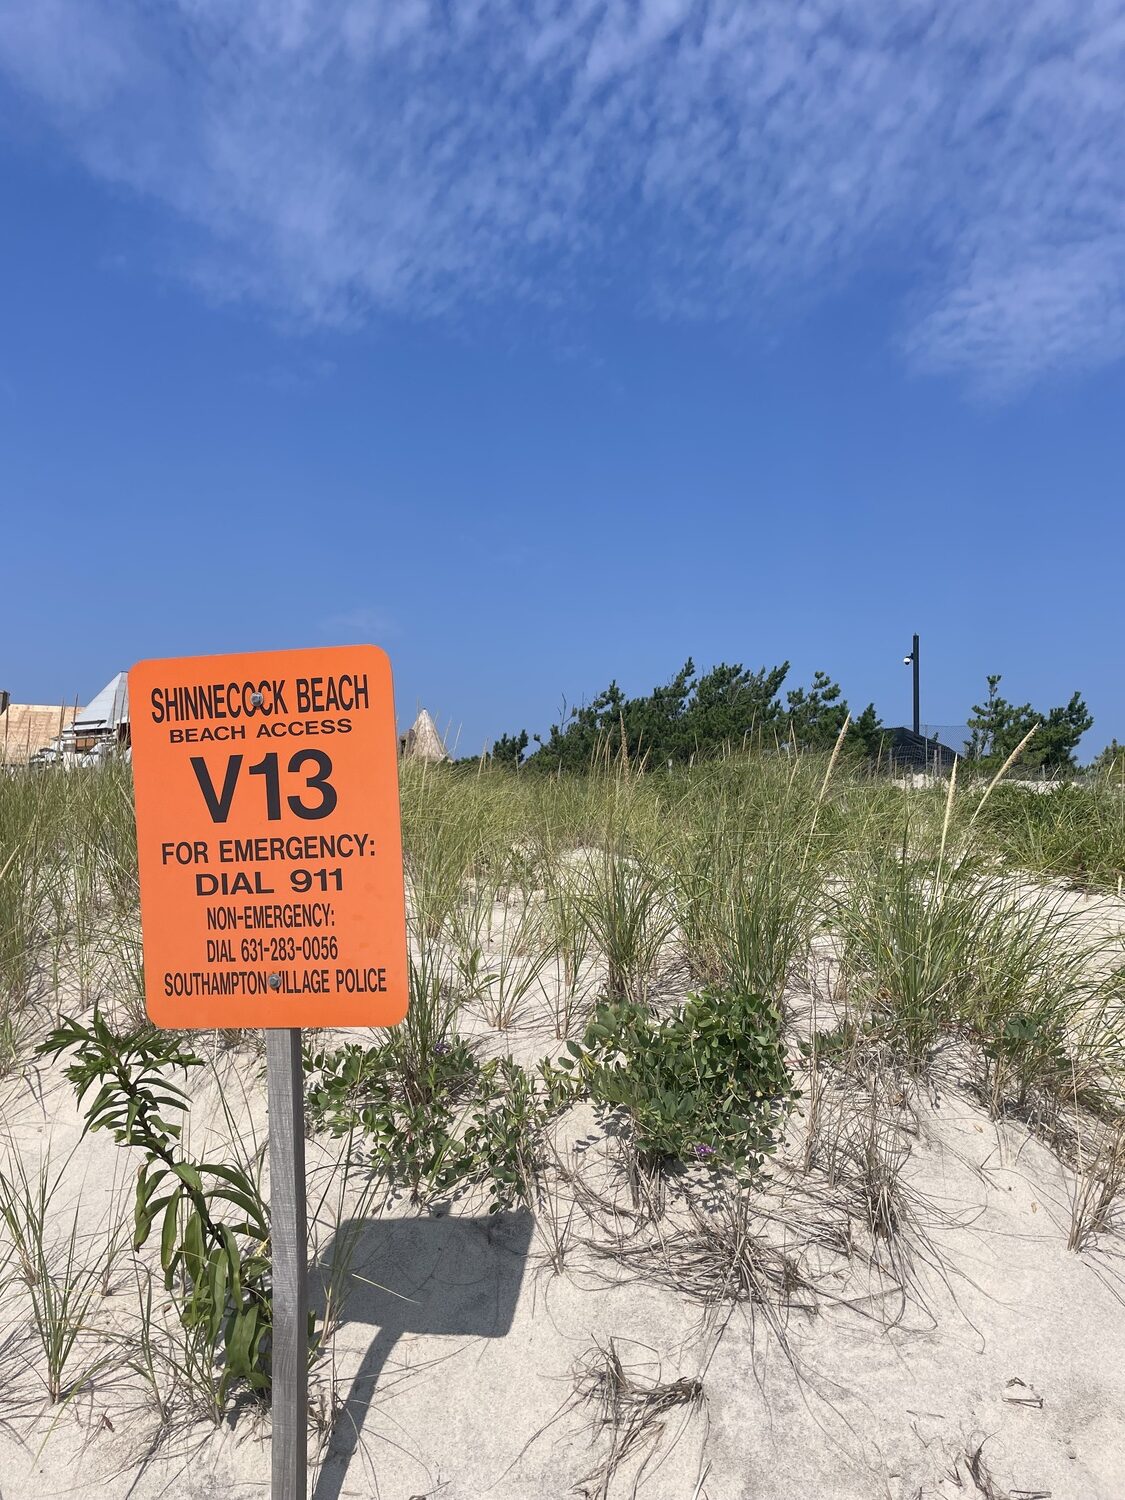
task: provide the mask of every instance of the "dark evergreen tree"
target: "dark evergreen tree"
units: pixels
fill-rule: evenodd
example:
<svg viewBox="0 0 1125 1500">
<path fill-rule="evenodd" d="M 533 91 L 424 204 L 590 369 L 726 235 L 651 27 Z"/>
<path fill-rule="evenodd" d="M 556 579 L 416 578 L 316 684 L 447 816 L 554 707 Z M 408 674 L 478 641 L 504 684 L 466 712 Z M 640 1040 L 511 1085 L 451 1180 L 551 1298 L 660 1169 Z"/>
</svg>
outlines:
<svg viewBox="0 0 1125 1500">
<path fill-rule="evenodd" d="M 1088 769 L 1095 775 L 1104 776 L 1117 780 L 1125 780 L 1125 747 L 1114 738 L 1091 763 Z"/>
<path fill-rule="evenodd" d="M 625 756 L 630 763 L 661 767 L 752 745 L 773 750 L 794 741 L 800 749 L 828 749 L 834 744 L 849 710 L 839 687 L 825 673 L 817 672 L 809 689 L 790 690 L 783 705 L 780 695 L 790 664 L 752 671 L 739 664 L 721 663 L 697 678 L 691 658 L 669 681 L 636 698 L 627 698 L 615 680 L 587 705 L 567 711 L 545 736 L 534 736 L 539 748 L 527 760 L 528 769 L 582 771 L 599 760 L 611 762 Z M 868 753 L 878 739 L 881 726 L 870 704 L 849 731 L 848 745 Z M 518 740 L 507 735 L 494 747 L 493 759 L 512 763 L 511 748 Z"/>
<path fill-rule="evenodd" d="M 523 760 L 525 751 L 529 743 L 529 737 L 526 730 L 521 730 L 518 735 L 503 735 L 494 742 L 489 753 L 489 758 L 494 764 L 517 768 Z"/>
<path fill-rule="evenodd" d="M 1073 769 L 1076 765 L 1075 751 L 1082 736 L 1094 723 L 1079 692 L 1074 692 L 1068 703 L 1040 714 L 1027 703 L 1019 705 L 1010 702 L 999 693 L 1000 673 L 987 677 L 988 692 L 985 702 L 973 706 L 973 716 L 967 720 L 971 733 L 968 755 L 987 770 L 1001 765 L 1033 727 L 1037 725 L 1035 735 L 1023 753 L 1022 762 L 1027 768 L 1054 771 Z"/>
</svg>

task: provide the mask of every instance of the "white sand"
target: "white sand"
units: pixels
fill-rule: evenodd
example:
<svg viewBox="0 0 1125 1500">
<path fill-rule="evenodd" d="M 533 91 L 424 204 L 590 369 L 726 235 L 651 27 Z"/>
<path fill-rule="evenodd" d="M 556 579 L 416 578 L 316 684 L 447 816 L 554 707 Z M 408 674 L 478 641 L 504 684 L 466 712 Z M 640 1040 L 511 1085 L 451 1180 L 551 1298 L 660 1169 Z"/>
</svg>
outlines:
<svg viewBox="0 0 1125 1500">
<path fill-rule="evenodd" d="M 673 1186 L 659 1231 L 571 1207 L 569 1188 L 556 1181 L 554 1210 L 567 1248 L 562 1275 L 549 1266 L 547 1230 L 516 1214 L 488 1222 L 471 1201 L 437 1216 L 397 1204 L 364 1226 L 347 1319 L 312 1378 L 314 1403 L 343 1405 L 331 1437 L 312 1432 L 314 1500 L 361 1496 L 507 1500 L 603 1493 L 598 1475 L 611 1439 L 595 1432 L 595 1408 L 574 1397 L 575 1371 L 595 1347 L 611 1342 L 639 1381 L 701 1378 L 702 1401 L 672 1409 L 615 1472 L 608 1494 L 660 1500 L 781 1500 L 993 1494 L 1119 1500 L 1125 1495 L 1125 1282 L 1121 1240 L 1111 1233 L 1082 1255 L 1066 1250 L 1073 1176 L 1022 1124 L 995 1124 L 964 1092 L 951 1087 L 918 1101 L 916 1133 L 904 1108 L 898 1133 L 918 1229 L 903 1242 L 912 1252 L 914 1290 L 905 1302 L 871 1258 L 888 1254 L 855 1222 L 851 1254 L 809 1241 L 846 1223 L 845 1196 L 789 1167 L 801 1158 L 804 1124 L 796 1117 L 782 1158 L 754 1202 L 782 1209 L 766 1237 L 791 1250 L 813 1290 L 795 1293 L 779 1337 L 764 1309 L 744 1304 L 708 1308 L 607 1255 L 617 1234 L 628 1248 L 652 1245 L 651 1267 L 678 1265 L 674 1233 L 688 1224 L 683 1193 L 707 1191 L 702 1173 Z M 43 1363 L 27 1327 L 27 1291 L 7 1266 L 0 1304 L 0 1492 L 5 1500 L 263 1496 L 269 1493 L 269 1416 L 250 1408 L 218 1430 L 179 1407 L 167 1431 L 124 1355 L 138 1324 L 132 1256 L 126 1247 L 97 1310 L 89 1351 L 105 1353 L 107 1332 L 122 1335 L 119 1355 L 64 1406 L 50 1408 L 35 1370 Z M 91 1258 L 102 1252 L 114 1197 L 129 1216 L 137 1158 L 102 1133 L 83 1138 L 70 1087 L 57 1064 L 8 1089 L 2 1110 L 10 1145 L 33 1168 L 44 1150 L 66 1170 L 60 1206 L 80 1198 Z M 584 1106 L 562 1121 L 557 1147 L 595 1189 L 628 1205 L 614 1142 Z M 244 1141 L 266 1139 L 261 1061 L 246 1050 L 217 1058 Z M 205 1121 L 219 1143 L 225 1134 L 212 1079 L 194 1079 L 193 1148 L 200 1149 Z M 335 1142 L 309 1143 L 310 1202 L 334 1179 Z M 549 1050 L 542 1017 L 532 1017 L 502 1043 L 527 1060 Z M 333 1236 L 330 1195 L 316 1245 L 323 1262 Z M 968 1465 L 983 1442 L 976 1480 Z"/>
</svg>

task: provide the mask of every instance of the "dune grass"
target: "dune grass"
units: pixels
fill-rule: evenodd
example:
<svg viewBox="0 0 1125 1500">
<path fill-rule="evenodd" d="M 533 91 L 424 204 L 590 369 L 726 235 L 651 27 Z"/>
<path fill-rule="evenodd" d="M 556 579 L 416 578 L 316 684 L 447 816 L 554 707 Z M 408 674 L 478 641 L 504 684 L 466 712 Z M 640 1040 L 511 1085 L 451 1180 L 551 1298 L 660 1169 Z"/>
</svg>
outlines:
<svg viewBox="0 0 1125 1500">
<path fill-rule="evenodd" d="M 1090 1074 L 1111 1063 L 1097 1037 L 1117 1033 L 1113 981 L 1092 982 L 1094 970 L 1114 970 L 1112 955 L 1084 937 L 1080 916 L 1048 882 L 1076 878 L 1114 890 L 1125 860 L 1125 789 L 1113 778 L 1044 792 L 999 784 L 982 802 L 979 787 L 905 789 L 842 759 L 830 765 L 826 756 L 753 753 L 648 774 L 622 763 L 563 778 L 480 767 L 403 764 L 400 785 L 414 955 L 446 1002 L 474 1004 L 499 1031 L 536 1012 L 558 1037 L 576 1033 L 599 997 L 647 998 L 666 971 L 685 961 L 692 981 L 753 992 L 776 1004 L 806 977 L 810 944 L 827 930 L 841 942 L 854 997 L 915 1061 L 949 1029 L 973 1036 L 987 1052 L 992 1097 L 1025 1096 L 1068 1066 Z M 130 768 L 114 763 L 93 770 L 9 772 L 0 777 L 0 1071 L 16 1068 L 41 1021 L 54 1015 L 62 988 L 137 1023 L 142 1017 L 143 991 Z"/>
<path fill-rule="evenodd" d="M 1092 890 L 1107 889 L 1120 894 L 1125 880 L 1125 788 L 1118 777 L 1104 776 L 1086 784 L 1064 784 L 1039 793 L 1031 787 L 1007 786 L 998 787 L 983 818 L 985 836 L 1004 863 L 1016 866 L 1042 877 L 1063 879 Z"/>
<path fill-rule="evenodd" d="M 807 1047 L 805 1177 L 819 1174 L 906 1282 L 912 1207 L 903 1182 L 903 1136 L 884 1097 L 920 1087 L 943 1047 L 970 1057 L 975 1087 L 992 1112 L 1043 1122 L 1065 1107 L 1087 1112 L 1104 1126 L 1079 1164 L 1071 1244 L 1079 1251 L 1112 1227 L 1125 1176 L 1120 1140 L 1125 1110 L 1125 956 L 1119 933 L 1095 931 L 1070 883 L 1115 892 L 1125 853 L 1125 791 L 1110 780 L 1041 793 L 1005 785 L 904 787 L 837 756 L 753 752 L 656 772 L 621 763 L 562 778 L 471 765 L 400 768 L 411 960 L 411 1013 L 367 1058 L 424 1135 L 436 1102 L 455 1100 L 464 1081 L 507 1066 L 516 1029 L 555 1055 L 598 1023 L 599 1007 L 617 1007 L 645 1049 L 692 1017 L 690 991 L 731 999 L 729 1016 L 775 1016 L 779 1053 Z M 144 1021 L 130 768 L 116 763 L 93 770 L 16 772 L 0 775 L 0 1072 L 17 1073 L 60 1008 L 98 1003 L 123 1031 Z M 0 1183 L 0 1206 L 11 1250 L 38 1287 L 29 1315 L 39 1336 L 41 1379 L 58 1401 L 85 1372 L 92 1297 L 78 1218 L 54 1240 L 45 1231 L 56 1186 L 10 1168 Z M 204 1392 L 208 1416 L 218 1420 L 223 1376 L 212 1346 L 176 1346 L 160 1335 L 134 1356 L 164 1422 L 178 1392 Z M 468 1150 L 507 1151 L 505 1172 L 533 1172 L 514 1147 L 524 1120 L 540 1121 L 534 1063 L 495 1088 Z M 741 1218 L 730 1231 L 733 1270 L 753 1295 L 754 1277 L 772 1275 Z M 594 1099 L 620 1122 L 645 1118 L 671 1070 L 640 1100 Z M 386 1168 L 417 1186 L 440 1171 L 419 1146 Z M 869 1109 L 833 1117 L 831 1103 L 862 1074 Z M 810 999 L 825 952 L 835 975 L 820 1012 Z M 653 1151 L 658 1170 L 684 1171 L 683 1150 Z M 731 1092 L 732 1071 L 720 1057 L 707 1077 Z M 142 1273 L 137 1294 L 152 1324 L 152 1289 Z M 710 1267 L 718 1230 L 697 1226 Z M 674 1117 L 673 1104 L 656 1099 L 658 1126 Z M 716 1148 L 691 1134 L 699 1159 Z"/>
<path fill-rule="evenodd" d="M 106 1254 L 112 1257 L 124 1236 L 119 1223 L 111 1233 L 106 1252 L 91 1254 L 80 1197 L 74 1204 L 68 1228 L 63 1214 L 54 1211 L 66 1165 L 53 1169 L 48 1156 L 31 1172 L 17 1153 L 11 1153 L 5 1170 L 0 1170 L 0 1225 L 6 1237 L 30 1307 L 30 1319 L 43 1360 L 33 1366 L 43 1382 L 49 1402 L 55 1405 L 76 1391 L 111 1359 L 108 1350 L 94 1347 L 93 1313 L 104 1287 Z M 55 1231 L 55 1219 L 63 1219 L 62 1233 Z"/>
</svg>

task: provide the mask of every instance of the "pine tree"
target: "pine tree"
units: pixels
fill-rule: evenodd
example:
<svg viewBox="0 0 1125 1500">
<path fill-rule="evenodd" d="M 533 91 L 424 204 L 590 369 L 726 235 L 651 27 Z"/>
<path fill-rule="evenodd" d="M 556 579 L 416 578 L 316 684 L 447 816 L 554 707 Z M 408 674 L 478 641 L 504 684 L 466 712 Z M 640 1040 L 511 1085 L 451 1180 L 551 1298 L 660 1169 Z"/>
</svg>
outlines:
<svg viewBox="0 0 1125 1500">
<path fill-rule="evenodd" d="M 973 716 L 967 721 L 972 732 L 968 755 L 986 769 L 1000 766 L 1034 726 L 1035 734 L 1023 753 L 1022 764 L 1031 769 L 1041 769 L 1053 772 L 1076 768 L 1075 750 L 1082 736 L 1094 722 L 1079 692 L 1075 691 L 1066 705 L 1058 706 L 1045 713 L 1036 712 L 1029 704 L 1015 705 L 999 694 L 1000 674 L 992 674 L 987 677 L 988 693 L 985 702 L 973 706 Z"/>
</svg>

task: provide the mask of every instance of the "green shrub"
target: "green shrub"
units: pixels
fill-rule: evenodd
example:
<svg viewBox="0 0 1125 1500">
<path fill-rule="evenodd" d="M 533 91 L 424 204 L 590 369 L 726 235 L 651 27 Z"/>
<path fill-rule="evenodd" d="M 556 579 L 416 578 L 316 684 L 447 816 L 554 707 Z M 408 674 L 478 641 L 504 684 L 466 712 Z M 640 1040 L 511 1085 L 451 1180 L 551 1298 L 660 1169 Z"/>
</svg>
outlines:
<svg viewBox="0 0 1125 1500">
<path fill-rule="evenodd" d="M 752 1175 L 775 1146 L 779 1126 L 797 1097 L 785 1060 L 781 1017 L 776 1008 L 753 994 L 706 990 L 692 995 L 675 1015 L 661 1020 L 648 1007 L 629 1001 L 608 1002 L 597 1009 L 580 1043 L 569 1042 L 561 1065 L 568 1073 L 570 1094 L 587 1094 L 595 1103 L 623 1110 L 630 1121 L 638 1154 L 644 1166 L 654 1167 L 673 1162 L 704 1162 Z"/>
<path fill-rule="evenodd" d="M 366 1048 L 351 1043 L 330 1051 L 307 1052 L 305 1066 L 309 1075 L 308 1116 L 311 1125 L 340 1136 L 357 1131 L 368 1154 L 369 1165 L 394 1184 L 407 1187 L 415 1205 L 481 1183 L 489 1189 L 491 1212 L 534 1203 L 540 1142 L 547 1118 L 547 1102 L 535 1079 L 509 1057 L 481 1063 L 464 1040 L 454 1037 L 435 1046 L 423 1073 L 405 1071 L 402 1053 L 392 1040 Z"/>
</svg>

